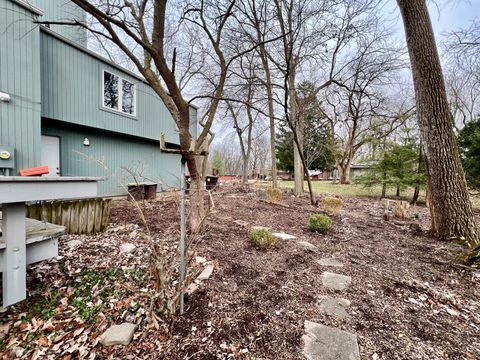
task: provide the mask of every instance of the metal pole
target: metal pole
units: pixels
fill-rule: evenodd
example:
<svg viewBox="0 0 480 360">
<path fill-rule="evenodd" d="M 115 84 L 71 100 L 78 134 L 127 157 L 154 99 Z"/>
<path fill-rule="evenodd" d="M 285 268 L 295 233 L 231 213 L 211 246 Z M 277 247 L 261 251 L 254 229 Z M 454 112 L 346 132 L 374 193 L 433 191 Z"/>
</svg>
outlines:
<svg viewBox="0 0 480 360">
<path fill-rule="evenodd" d="M 180 255 L 180 267 L 179 271 L 180 279 L 179 283 L 180 289 L 180 314 L 183 315 L 184 309 L 184 294 L 183 289 L 185 277 L 185 202 L 186 188 L 185 169 L 185 165 L 186 161 L 184 155 L 182 155 L 181 162 L 181 191 L 180 214 L 180 228 L 181 234 L 179 247 Z"/>
</svg>

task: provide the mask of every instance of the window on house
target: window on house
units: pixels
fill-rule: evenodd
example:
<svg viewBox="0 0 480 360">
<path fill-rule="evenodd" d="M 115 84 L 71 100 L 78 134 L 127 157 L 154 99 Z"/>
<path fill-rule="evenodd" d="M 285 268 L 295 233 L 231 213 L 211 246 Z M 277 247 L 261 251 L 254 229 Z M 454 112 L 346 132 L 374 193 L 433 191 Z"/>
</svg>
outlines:
<svg viewBox="0 0 480 360">
<path fill-rule="evenodd" d="M 135 85 L 131 82 L 121 78 L 118 76 L 107 71 L 103 71 L 103 107 L 115 110 L 131 115 L 135 115 L 136 107 L 135 101 L 136 103 Z"/>
</svg>

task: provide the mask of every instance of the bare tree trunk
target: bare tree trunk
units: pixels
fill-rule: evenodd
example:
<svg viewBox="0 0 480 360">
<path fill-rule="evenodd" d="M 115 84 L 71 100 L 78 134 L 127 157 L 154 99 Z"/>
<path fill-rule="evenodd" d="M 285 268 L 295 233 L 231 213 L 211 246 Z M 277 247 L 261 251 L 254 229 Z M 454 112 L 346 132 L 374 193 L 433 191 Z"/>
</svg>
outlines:
<svg viewBox="0 0 480 360">
<path fill-rule="evenodd" d="M 289 96 L 290 108 L 289 106 L 290 116 L 290 121 L 293 123 L 298 141 L 298 147 L 294 142 L 293 146 L 294 150 L 294 195 L 298 196 L 304 194 L 304 178 L 305 168 L 304 170 L 300 152 L 303 148 L 303 121 L 302 117 L 298 116 L 297 101 L 296 96 L 294 67 L 290 67 L 291 72 L 288 77 Z"/>
<path fill-rule="evenodd" d="M 417 173 L 420 174 L 424 171 L 423 166 L 423 159 L 422 142 L 420 142 L 420 148 L 419 153 L 418 164 Z M 420 185 L 417 185 L 414 190 L 414 193 L 412 197 L 411 204 L 415 206 L 418 201 L 420 192 Z"/>
<path fill-rule="evenodd" d="M 275 120 L 275 116 L 273 100 L 273 93 L 271 75 L 269 64 L 264 44 L 262 45 L 260 47 L 260 55 L 262 60 L 262 64 L 265 75 L 265 84 L 267 97 L 268 109 L 269 120 L 270 140 L 271 162 L 271 167 L 272 187 L 275 188 L 277 187 L 277 166 L 276 151 Z"/>
<path fill-rule="evenodd" d="M 345 163 L 339 163 L 337 164 L 337 168 L 339 175 L 339 183 L 342 184 L 350 184 L 350 175 L 351 163 L 349 162 Z"/>
<path fill-rule="evenodd" d="M 427 8 L 426 0 L 397 0 L 402 14 L 410 57 L 416 96 L 418 120 L 423 144 L 429 189 L 433 233 L 444 239 L 463 239 L 472 249 L 480 244 L 478 229 L 474 216 L 454 134 L 452 123 L 452 117 L 449 108 L 441 66 L 432 27 Z"/>
<path fill-rule="evenodd" d="M 275 122 L 275 117 L 273 103 L 273 95 L 271 81 L 270 76 L 270 72 L 268 69 L 268 76 L 266 70 L 267 82 L 267 97 L 269 114 L 270 140 L 271 162 L 271 167 L 272 187 L 277 189 L 277 170 L 276 147 Z"/>
</svg>

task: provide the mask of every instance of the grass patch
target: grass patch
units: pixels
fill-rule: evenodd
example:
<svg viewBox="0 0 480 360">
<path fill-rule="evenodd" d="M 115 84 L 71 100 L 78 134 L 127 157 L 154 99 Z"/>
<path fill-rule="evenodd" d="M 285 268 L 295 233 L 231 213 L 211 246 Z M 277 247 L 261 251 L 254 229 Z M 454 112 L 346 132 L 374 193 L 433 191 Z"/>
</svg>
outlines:
<svg viewBox="0 0 480 360">
<path fill-rule="evenodd" d="M 343 184 L 333 183 L 330 181 L 312 181 L 313 192 L 322 194 L 336 196 L 360 196 L 381 197 L 381 186 L 378 186 L 370 188 L 366 188 L 361 185 L 355 184 Z M 279 181 L 279 187 L 286 188 L 294 188 L 294 181 Z M 415 189 L 411 188 L 401 192 L 401 197 L 411 198 Z M 388 189 L 386 193 L 387 197 L 394 197 L 396 194 L 396 190 L 392 189 Z M 425 191 L 422 189 L 419 201 L 425 201 Z M 304 186 L 306 192 L 309 189 L 306 180 Z"/>
</svg>

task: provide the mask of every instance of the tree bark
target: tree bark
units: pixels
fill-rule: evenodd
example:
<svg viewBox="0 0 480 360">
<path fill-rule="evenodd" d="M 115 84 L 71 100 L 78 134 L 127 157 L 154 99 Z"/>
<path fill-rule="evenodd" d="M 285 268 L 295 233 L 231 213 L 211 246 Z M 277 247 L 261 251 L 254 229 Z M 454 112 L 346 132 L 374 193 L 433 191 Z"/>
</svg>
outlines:
<svg viewBox="0 0 480 360">
<path fill-rule="evenodd" d="M 288 77 L 289 93 L 290 109 L 289 107 L 290 114 L 290 118 L 293 123 L 297 137 L 298 141 L 298 147 L 294 142 L 293 146 L 294 150 L 294 195 L 298 196 L 304 194 L 304 175 L 305 171 L 303 167 L 302 159 L 299 151 L 303 150 L 303 127 L 303 121 L 302 117 L 298 116 L 297 102 L 296 95 L 294 66 L 290 66 L 291 72 Z"/>
<path fill-rule="evenodd" d="M 449 109 L 442 70 L 432 27 L 427 8 L 426 0 L 397 0 L 402 15 L 410 58 L 416 97 L 418 120 L 423 146 L 430 201 L 429 202 L 432 219 L 432 232 L 443 239 L 455 239 L 464 240 L 472 249 L 480 244 L 477 225 L 475 221 L 463 170 L 461 164 L 452 124 L 452 116 Z"/>
<path fill-rule="evenodd" d="M 420 174 L 424 171 L 423 166 L 423 159 L 422 142 L 420 142 L 420 148 L 419 153 L 418 164 L 417 173 Z M 420 193 L 420 185 L 417 185 L 414 190 L 414 193 L 411 202 L 412 205 L 416 205 L 416 204 L 418 201 Z"/>
<path fill-rule="evenodd" d="M 339 163 L 337 164 L 337 168 L 339 175 L 339 183 L 342 184 L 350 184 L 350 172 L 351 166 L 350 162 L 345 163 L 347 164 Z"/>
</svg>

